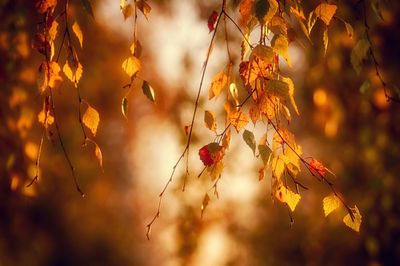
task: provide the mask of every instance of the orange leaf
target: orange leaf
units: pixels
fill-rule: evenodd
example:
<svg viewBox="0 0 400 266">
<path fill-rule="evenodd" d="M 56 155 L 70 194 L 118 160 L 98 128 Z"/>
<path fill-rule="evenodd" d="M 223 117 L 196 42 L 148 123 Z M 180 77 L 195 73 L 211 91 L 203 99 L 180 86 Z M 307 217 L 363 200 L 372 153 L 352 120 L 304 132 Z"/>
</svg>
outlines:
<svg viewBox="0 0 400 266">
<path fill-rule="evenodd" d="M 130 56 L 124 60 L 122 64 L 122 68 L 126 73 L 131 78 L 136 75 L 136 74 L 141 68 L 141 64 L 139 59 L 134 56 Z"/>
<path fill-rule="evenodd" d="M 72 29 L 79 41 L 81 47 L 83 47 L 83 34 L 79 25 L 76 21 L 75 21 L 72 27 Z"/>
<path fill-rule="evenodd" d="M 221 92 L 227 84 L 228 83 L 228 79 L 227 75 L 223 72 L 220 72 L 213 78 L 210 89 L 209 90 L 209 99 L 212 99 L 213 97 L 217 97 L 219 96 Z"/>
<path fill-rule="evenodd" d="M 98 111 L 90 106 L 89 106 L 85 112 L 82 119 L 83 124 L 90 129 L 94 136 L 96 135 L 97 130 L 100 120 L 99 114 Z"/>
<path fill-rule="evenodd" d="M 328 26 L 337 9 L 337 6 L 332 4 L 322 3 L 316 7 L 315 12 L 316 16 L 319 18 Z"/>
<path fill-rule="evenodd" d="M 246 126 L 249 120 L 249 119 L 243 112 L 239 111 L 237 112 L 231 113 L 229 116 L 229 120 L 232 125 L 234 126 L 238 133 L 243 127 L 245 127 Z"/>
<path fill-rule="evenodd" d="M 241 23 L 242 25 L 246 25 L 249 21 L 252 15 L 253 10 L 253 6 L 254 0 L 242 0 L 240 6 L 239 11 L 241 15 Z"/>
<path fill-rule="evenodd" d="M 301 198 L 300 194 L 295 193 L 290 190 L 284 186 L 282 185 L 280 185 L 276 191 L 275 193 L 275 197 L 280 201 L 287 204 L 292 212 L 294 211 L 297 205 Z"/>
<path fill-rule="evenodd" d="M 326 169 L 323 164 L 318 161 L 314 159 L 313 158 L 310 162 L 310 166 L 312 170 L 313 170 L 321 176 L 324 177 L 326 173 Z"/>
<path fill-rule="evenodd" d="M 201 207 L 201 215 L 202 217 L 203 213 L 208 205 L 208 204 L 210 200 L 210 199 L 207 193 L 206 193 L 203 199 Z"/>
</svg>

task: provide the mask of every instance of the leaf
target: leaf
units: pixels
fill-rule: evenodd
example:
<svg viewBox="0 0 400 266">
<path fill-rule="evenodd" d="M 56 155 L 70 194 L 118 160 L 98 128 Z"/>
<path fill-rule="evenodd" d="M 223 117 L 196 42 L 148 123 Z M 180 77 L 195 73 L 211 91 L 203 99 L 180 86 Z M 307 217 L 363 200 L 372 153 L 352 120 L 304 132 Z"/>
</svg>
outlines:
<svg viewBox="0 0 400 266">
<path fill-rule="evenodd" d="M 333 4 L 321 3 L 316 7 L 315 11 L 314 11 L 317 17 L 319 18 L 328 26 L 332 18 L 336 12 L 337 8 L 337 6 Z"/>
<path fill-rule="evenodd" d="M 253 151 L 253 155 L 255 155 L 256 145 L 256 143 L 254 135 L 251 131 L 247 130 L 245 130 L 242 135 L 243 139 L 246 143 L 251 149 Z"/>
<path fill-rule="evenodd" d="M 273 174 L 277 179 L 277 180 L 281 180 L 282 174 L 284 173 L 285 167 L 285 155 L 281 154 L 280 155 L 276 157 L 276 156 L 272 158 L 271 166 Z"/>
<path fill-rule="evenodd" d="M 271 20 L 269 24 L 269 30 L 276 35 L 280 35 L 287 36 L 287 32 L 288 28 L 287 24 L 285 20 L 279 16 L 274 16 Z"/>
<path fill-rule="evenodd" d="M 59 23 L 55 20 L 54 20 L 51 25 L 50 29 L 49 30 L 49 41 L 53 41 L 53 43 L 56 38 L 56 36 L 58 32 L 58 27 Z"/>
<path fill-rule="evenodd" d="M 350 208 L 354 217 L 354 219 L 351 218 L 350 214 L 348 214 L 343 218 L 343 222 L 349 227 L 357 232 L 359 232 L 360 226 L 362 221 L 362 217 L 356 205 L 354 208 Z"/>
<path fill-rule="evenodd" d="M 137 7 L 142 13 L 146 18 L 147 20 L 148 18 L 148 16 L 151 11 L 151 9 L 150 4 L 149 6 L 145 0 L 137 0 L 139 1 L 135 1 Z"/>
<path fill-rule="evenodd" d="M 208 205 L 210 200 L 210 198 L 207 193 L 206 193 L 203 199 L 201 207 L 201 217 L 202 217 L 204 212 Z"/>
<path fill-rule="evenodd" d="M 37 82 L 38 82 L 38 86 L 40 91 L 43 92 L 48 88 L 46 87 L 55 88 L 56 82 L 61 81 L 63 80 L 60 74 L 61 69 L 57 62 L 51 61 L 53 62 L 47 63 L 49 62 L 44 62 L 40 65 L 39 70 L 39 74 Z"/>
<path fill-rule="evenodd" d="M 260 181 L 264 179 L 265 177 L 265 167 L 261 167 L 259 170 L 259 176 L 258 180 Z"/>
<path fill-rule="evenodd" d="M 275 193 L 275 197 L 280 201 L 287 204 L 292 212 L 294 211 L 297 205 L 301 198 L 302 197 L 298 194 L 293 192 L 284 186 L 282 185 L 280 185 L 276 191 Z"/>
<path fill-rule="evenodd" d="M 367 80 L 369 79 L 365 80 L 362 84 L 359 89 L 360 93 L 366 95 L 364 94 L 368 94 L 370 92 L 371 84 L 369 80 Z"/>
<path fill-rule="evenodd" d="M 223 71 L 219 73 L 212 79 L 211 86 L 209 90 L 209 100 L 215 97 L 217 98 L 220 94 L 221 92 L 227 84 L 228 82 L 228 78 L 226 74 Z"/>
<path fill-rule="evenodd" d="M 290 148 L 286 148 L 284 152 L 285 157 L 284 155 L 283 160 L 284 158 L 285 162 L 286 167 L 295 178 L 297 176 L 301 169 L 300 164 L 300 160 L 299 156 L 303 155 L 302 154 L 302 150 L 301 146 L 294 143 L 293 145 L 292 143 L 292 149 L 293 147 L 294 151 Z"/>
<path fill-rule="evenodd" d="M 265 166 L 268 165 L 269 160 L 272 152 L 270 148 L 267 145 L 263 144 L 259 144 L 258 147 L 259 154 Z"/>
<path fill-rule="evenodd" d="M 243 112 L 239 111 L 237 112 L 231 113 L 229 116 L 229 120 L 232 125 L 234 126 L 238 133 L 243 127 L 245 127 L 246 126 L 249 120 L 248 118 Z"/>
<path fill-rule="evenodd" d="M 38 115 L 38 121 L 42 124 L 43 124 L 47 129 L 48 125 L 52 125 L 54 121 L 54 117 L 53 117 L 48 110 L 47 114 L 42 110 Z"/>
<path fill-rule="evenodd" d="M 125 20 L 132 16 L 133 12 L 133 8 L 131 4 L 127 4 L 129 5 L 124 6 L 121 11 L 122 11 L 123 17 L 124 15 L 124 20 Z"/>
<path fill-rule="evenodd" d="M 260 116 L 260 111 L 258 107 L 259 106 L 254 105 L 250 107 L 249 114 L 250 118 L 252 121 L 254 125 L 255 125 L 258 120 Z"/>
<path fill-rule="evenodd" d="M 290 68 L 291 66 L 291 61 L 289 55 L 288 49 L 288 45 L 289 45 L 287 37 L 281 34 L 277 35 L 275 35 L 271 42 L 272 46 L 273 49 L 286 60 Z"/>
<path fill-rule="evenodd" d="M 326 169 L 324 165 L 318 161 L 314 159 L 312 159 L 309 164 L 311 169 L 312 170 L 313 170 L 319 175 L 323 177 L 324 177 L 326 173 Z"/>
<path fill-rule="evenodd" d="M 208 24 L 209 32 L 211 33 L 215 28 L 218 20 L 219 14 L 215 11 L 214 10 L 210 16 L 209 16 L 208 20 Z"/>
<path fill-rule="evenodd" d="M 383 21 L 384 21 L 382 14 L 380 10 L 380 8 L 379 4 L 380 0 L 371 0 L 370 3 L 371 3 L 371 7 L 374 12 L 377 16 L 378 17 Z"/>
<path fill-rule="evenodd" d="M 242 0 L 240 4 L 239 13 L 240 11 L 241 19 L 241 24 L 243 25 L 247 25 L 250 20 L 252 16 L 254 0 Z"/>
<path fill-rule="evenodd" d="M 126 0 L 120 0 L 120 9 L 123 9 L 124 8 L 126 4 Z"/>
<path fill-rule="evenodd" d="M 130 78 L 134 77 L 141 68 L 141 64 L 139 59 L 134 56 L 130 56 L 124 60 L 122 64 L 122 68 Z"/>
<path fill-rule="evenodd" d="M 330 195 L 332 196 L 328 196 L 323 199 L 323 208 L 325 215 L 326 216 L 327 216 L 332 212 L 337 209 L 340 205 L 340 200 L 334 195 Z"/>
<path fill-rule="evenodd" d="M 267 83 L 266 89 L 268 93 L 274 96 L 276 96 L 284 100 L 289 96 L 289 86 L 286 82 L 279 80 L 269 80 Z"/>
<path fill-rule="evenodd" d="M 83 68 L 79 61 L 76 67 L 75 66 L 71 66 L 69 60 L 66 60 L 68 61 L 64 64 L 63 71 L 65 75 L 66 75 L 68 79 L 77 85 L 82 76 L 83 70 Z"/>
<path fill-rule="evenodd" d="M 256 57 L 262 60 L 267 64 L 269 64 L 273 63 L 274 57 L 274 52 L 272 48 L 268 46 L 259 44 L 253 50 L 251 54 L 250 59 L 253 60 L 255 56 Z"/>
<path fill-rule="evenodd" d="M 103 167 L 103 159 L 101 150 L 97 143 L 93 142 L 95 145 L 95 155 L 103 172 L 104 172 Z"/>
<path fill-rule="evenodd" d="M 288 77 L 285 77 L 281 76 L 281 80 L 287 84 L 288 84 L 289 92 L 288 91 L 290 101 L 292 106 L 298 116 L 299 114 L 300 116 L 299 111 L 297 105 L 294 98 L 294 84 L 292 80 Z"/>
<path fill-rule="evenodd" d="M 83 35 L 80 27 L 78 23 L 75 21 L 72 27 L 72 29 L 79 41 L 81 47 L 83 47 Z"/>
<path fill-rule="evenodd" d="M 89 0 L 81 0 L 81 2 L 86 12 L 94 19 L 94 15 L 92 6 Z"/>
<path fill-rule="evenodd" d="M 216 117 L 214 112 L 206 110 L 204 114 L 204 120 L 206 127 L 210 130 L 215 132 L 217 128 L 216 123 Z"/>
<path fill-rule="evenodd" d="M 90 106 L 88 106 L 82 118 L 82 121 L 85 126 L 90 129 L 94 136 L 96 135 L 97 130 L 100 120 L 99 114 L 98 111 Z"/>
<path fill-rule="evenodd" d="M 214 161 L 208 148 L 208 145 L 206 145 L 199 149 L 199 154 L 198 152 L 201 161 L 202 161 L 205 166 L 210 166 L 214 164 Z"/>
<path fill-rule="evenodd" d="M 154 103 L 155 103 L 155 93 L 153 89 L 149 84 L 147 81 L 143 81 L 142 88 L 142 90 L 144 94 L 148 99 Z"/>
<path fill-rule="evenodd" d="M 122 100 L 121 106 L 121 110 L 124 117 L 127 119 L 128 109 L 128 101 L 126 97 L 125 96 Z"/>
<path fill-rule="evenodd" d="M 231 133 L 230 129 L 228 129 L 225 134 L 222 140 L 222 146 L 226 149 L 228 149 L 230 144 L 231 137 Z"/>
<path fill-rule="evenodd" d="M 351 63 L 354 69 L 358 75 L 361 73 L 362 62 L 367 56 L 367 54 L 370 48 L 370 44 L 368 40 L 364 38 L 359 40 L 353 49 L 351 53 Z"/>
<path fill-rule="evenodd" d="M 211 181 L 214 181 L 221 176 L 222 172 L 224 167 L 223 162 L 219 161 L 221 162 L 216 162 L 215 164 L 208 167 L 207 166 L 207 170 L 211 178 Z"/>
<path fill-rule="evenodd" d="M 309 14 L 307 22 L 308 35 L 307 36 L 310 40 L 310 37 L 309 36 L 316 22 L 318 17 L 316 16 L 314 11 L 311 11 Z"/>
<path fill-rule="evenodd" d="M 354 32 L 353 28 L 350 23 L 344 21 L 344 22 L 348 36 L 351 38 L 353 38 L 354 34 Z"/>
<path fill-rule="evenodd" d="M 327 49 L 328 47 L 328 40 L 329 42 L 328 35 L 328 27 L 326 27 L 323 34 L 324 51 L 324 56 L 326 56 Z"/>
<path fill-rule="evenodd" d="M 234 100 L 237 107 L 238 105 L 239 107 L 239 98 L 238 91 L 237 87 L 235 83 L 231 83 L 229 87 L 229 90 L 230 94 Z"/>
<path fill-rule="evenodd" d="M 278 10 L 278 2 L 275 0 L 256 0 L 256 1 L 253 8 L 256 18 L 257 17 L 261 24 L 265 23 L 266 24 L 271 20 Z"/>
</svg>

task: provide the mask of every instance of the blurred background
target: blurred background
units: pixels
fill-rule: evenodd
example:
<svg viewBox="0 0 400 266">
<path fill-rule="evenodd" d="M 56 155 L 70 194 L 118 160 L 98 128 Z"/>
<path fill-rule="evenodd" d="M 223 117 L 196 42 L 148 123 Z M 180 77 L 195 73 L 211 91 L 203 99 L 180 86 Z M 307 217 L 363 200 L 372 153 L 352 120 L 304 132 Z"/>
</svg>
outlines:
<svg viewBox="0 0 400 266">
<path fill-rule="evenodd" d="M 353 24 L 356 36 L 349 38 L 342 22 L 334 19 L 329 30 L 330 44 L 324 58 L 321 25 L 317 25 L 311 37 L 313 45 L 298 35 L 299 42 L 290 45 L 293 69 L 283 66 L 283 72 L 293 77 L 296 86 L 295 95 L 301 115 L 294 118 L 290 127 L 305 155 L 315 157 L 335 173 L 334 183 L 350 205 L 357 204 L 363 217 L 360 233 L 356 233 L 342 223 L 343 210 L 335 211 L 325 219 L 321 201 L 331 191 L 303 169 L 301 179 L 308 188 L 293 215 L 295 221 L 292 228 L 286 208 L 271 199 L 268 178 L 258 182 L 258 169 L 261 165 L 239 135 L 233 137 L 231 147 L 225 159 L 225 170 L 219 185 L 219 200 L 209 192 L 211 200 L 202 218 L 200 208 L 203 197 L 212 185 L 207 175 L 196 178 L 202 167 L 197 154 L 198 149 L 212 140 L 213 136 L 203 125 L 202 112 L 207 109 L 223 114 L 217 102 L 207 102 L 208 87 L 213 76 L 224 68 L 228 62 L 222 28 L 217 38 L 206 74 L 190 156 L 190 175 L 185 193 L 181 191 L 184 163 L 178 167 L 172 184 L 165 195 L 160 217 L 153 226 L 150 241 L 146 240 L 146 226 L 157 210 L 158 197 L 186 143 L 184 127 L 189 124 L 202 69 L 211 35 L 208 30 L 207 19 L 213 10 L 219 10 L 220 1 L 148 1 L 152 8 L 147 20 L 139 13 L 138 36 L 143 48 L 141 78 L 149 81 L 156 93 L 156 104 L 152 104 L 143 94 L 140 87 L 134 88 L 128 97 L 128 120 L 121 113 L 121 101 L 128 91 L 122 87 L 130 81 L 121 68 L 121 63 L 130 53 L 129 48 L 133 40 L 133 19 L 124 20 L 117 0 L 92 0 L 95 21 L 85 13 L 79 1 L 71 1 L 69 14 L 80 23 L 84 37 L 83 49 L 76 49 L 84 70 L 79 86 L 83 98 L 99 111 L 101 120 L 95 140 L 102 150 L 104 172 L 97 164 L 93 145 L 82 146 L 82 134 L 77 117 L 78 105 L 76 88 L 67 79 L 54 92 L 61 134 L 86 197 L 82 199 L 75 189 L 69 168 L 56 137 L 45 138 L 41 156 L 39 181 L 29 188 L 25 187 L 35 175 L 35 163 L 42 130 L 36 116 L 42 108 L 43 98 L 36 85 L 37 70 L 44 57 L 30 47 L 40 16 L 35 12 L 34 1 L 0 0 L 0 120 L 0 265 L 372 265 L 400 265 L 400 224 L 399 217 L 400 181 L 400 104 L 387 101 L 372 62 L 366 61 L 361 75 L 357 76 L 350 63 L 350 53 L 357 40 L 365 35 L 361 1 L 339 1 L 338 15 Z M 382 76 L 392 90 L 399 85 L 399 3 L 395 1 L 380 1 L 381 19 L 371 7 L 370 1 L 366 1 L 370 32 Z M 236 64 L 234 68 L 237 73 L 240 56 L 240 35 L 232 23 L 228 23 L 229 42 Z M 233 18 L 238 18 L 238 1 L 229 2 L 229 11 Z M 307 13 L 320 2 L 303 1 Z"/>
</svg>

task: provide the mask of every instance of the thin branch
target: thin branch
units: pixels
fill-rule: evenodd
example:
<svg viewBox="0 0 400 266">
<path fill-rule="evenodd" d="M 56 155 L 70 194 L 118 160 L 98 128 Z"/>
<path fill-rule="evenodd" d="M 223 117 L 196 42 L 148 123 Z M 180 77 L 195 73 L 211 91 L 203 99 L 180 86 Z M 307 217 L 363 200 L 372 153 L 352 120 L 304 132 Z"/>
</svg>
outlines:
<svg viewBox="0 0 400 266">
<path fill-rule="evenodd" d="M 51 104 L 50 104 L 53 114 L 54 118 L 54 122 L 58 137 L 61 147 L 67 162 L 71 171 L 71 172 L 75 186 L 77 190 L 81 195 L 83 198 L 85 195 L 79 185 L 75 174 L 75 170 L 73 166 L 69 156 L 64 145 L 64 144 L 59 127 L 58 122 L 53 95 L 51 86 L 50 88 L 49 86 Z"/>
<path fill-rule="evenodd" d="M 219 14 L 213 34 L 209 45 L 205 62 L 203 67 L 200 81 L 198 89 L 194 108 L 192 117 L 186 145 L 183 151 L 179 157 L 173 168 L 171 175 L 160 194 L 159 195 L 159 201 L 158 205 L 157 210 L 151 221 L 146 225 L 147 229 L 146 236 L 149 241 L 150 239 L 150 234 L 152 226 L 156 219 L 160 217 L 160 213 L 161 205 L 164 193 L 172 182 L 177 167 L 185 156 L 187 156 L 186 167 L 186 173 L 184 179 L 184 183 L 182 189 L 184 192 L 186 184 L 186 181 L 189 174 L 189 162 L 188 164 L 189 156 L 189 149 L 191 142 L 194 125 L 195 120 L 197 112 L 204 79 L 207 68 L 213 45 L 219 25 L 220 20 L 223 13 L 224 15 L 225 4 L 225 0 L 223 0 L 221 10 Z"/>
<path fill-rule="evenodd" d="M 41 153 L 43 144 L 44 136 L 46 129 L 46 127 L 44 126 L 40 141 L 38 152 L 35 164 L 36 170 L 35 177 L 25 186 L 28 187 L 29 187 L 39 179 L 39 175 L 40 161 Z M 46 126 L 47 113 L 46 116 L 44 123 Z"/>
<path fill-rule="evenodd" d="M 388 91 L 387 84 L 384 80 L 382 76 L 376 56 L 374 52 L 373 45 L 369 32 L 370 28 L 367 19 L 366 11 L 365 0 L 363 0 L 363 11 L 364 19 L 365 35 L 368 42 L 370 46 L 369 52 L 374 64 L 376 76 L 377 76 L 381 84 L 384 91 L 385 96 L 387 100 L 388 101 L 392 101 L 398 103 L 400 103 L 400 97 L 394 97 L 390 95 Z"/>
</svg>

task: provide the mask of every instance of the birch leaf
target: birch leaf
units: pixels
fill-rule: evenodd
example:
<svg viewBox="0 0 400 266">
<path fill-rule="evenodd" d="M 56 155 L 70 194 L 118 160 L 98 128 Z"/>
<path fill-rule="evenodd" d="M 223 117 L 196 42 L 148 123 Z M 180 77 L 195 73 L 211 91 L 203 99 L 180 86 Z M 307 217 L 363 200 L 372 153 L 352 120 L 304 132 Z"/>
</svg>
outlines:
<svg viewBox="0 0 400 266">
<path fill-rule="evenodd" d="M 325 216 L 327 216 L 332 212 L 337 209 L 340 205 L 340 201 L 339 200 L 335 195 L 330 195 L 332 196 L 328 196 L 323 199 L 323 211 L 324 209 Z"/>
<path fill-rule="evenodd" d="M 79 42 L 81 47 L 83 47 L 83 34 L 79 25 L 76 21 L 75 21 L 72 27 L 72 29 Z"/>
<path fill-rule="evenodd" d="M 99 114 L 98 111 L 90 106 L 89 106 L 85 112 L 83 116 L 82 121 L 85 126 L 90 129 L 90 130 L 95 137 L 97 130 L 100 120 Z"/>
</svg>

